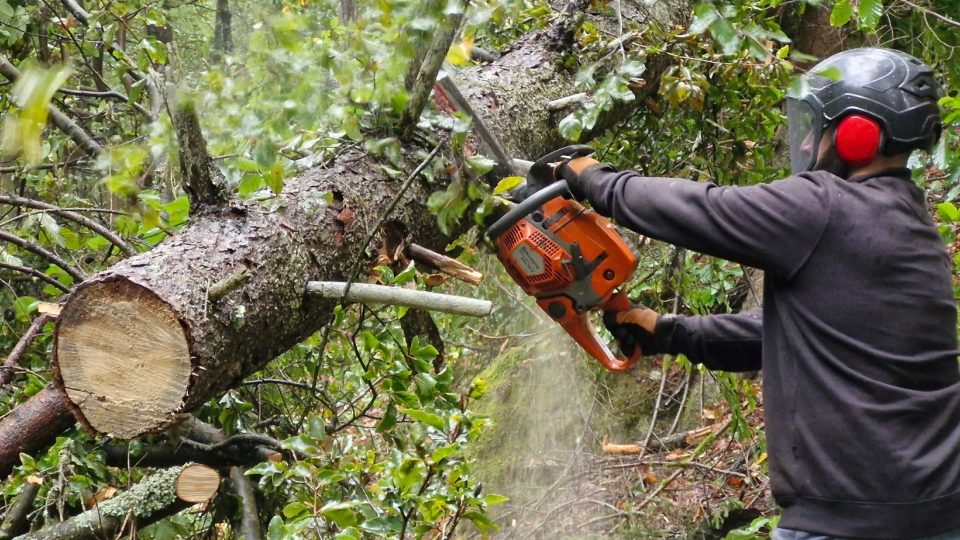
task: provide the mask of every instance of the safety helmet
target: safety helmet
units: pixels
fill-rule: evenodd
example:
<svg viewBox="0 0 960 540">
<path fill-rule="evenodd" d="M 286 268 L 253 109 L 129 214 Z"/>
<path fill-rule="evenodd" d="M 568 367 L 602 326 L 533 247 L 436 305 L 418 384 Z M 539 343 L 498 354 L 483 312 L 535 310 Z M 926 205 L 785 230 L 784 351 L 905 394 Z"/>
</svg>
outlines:
<svg viewBox="0 0 960 540">
<path fill-rule="evenodd" d="M 873 160 L 877 154 L 896 155 L 915 149 L 930 150 L 937 141 L 942 129 L 938 104 L 939 90 L 931 69 L 916 58 L 903 52 L 882 48 L 859 48 L 838 53 L 820 62 L 801 78 L 798 88 L 793 89 L 787 99 L 788 133 L 792 173 L 811 170 L 815 165 L 822 135 L 831 123 L 837 122 L 838 128 L 834 143 L 840 157 L 849 165 L 861 165 Z"/>
</svg>

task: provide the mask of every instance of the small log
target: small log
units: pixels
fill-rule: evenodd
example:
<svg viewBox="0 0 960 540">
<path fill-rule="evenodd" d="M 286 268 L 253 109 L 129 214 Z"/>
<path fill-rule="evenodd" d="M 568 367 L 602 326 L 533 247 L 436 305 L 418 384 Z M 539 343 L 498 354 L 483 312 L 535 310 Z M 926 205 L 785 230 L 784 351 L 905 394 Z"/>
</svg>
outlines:
<svg viewBox="0 0 960 540">
<path fill-rule="evenodd" d="M 54 386 L 49 386 L 15 408 L 0 420 L 0 477 L 6 476 L 20 461 L 20 453 L 32 454 L 54 442 L 57 436 L 74 424 L 74 419 L 68 409 L 67 398 Z"/>
<path fill-rule="evenodd" d="M 99 502 L 94 508 L 50 527 L 18 537 L 18 540 L 95 540 L 120 536 L 128 524 L 134 524 L 139 528 L 174 514 L 195 503 L 208 501 L 216 491 L 213 480 L 215 476 L 219 486 L 219 476 L 215 470 L 202 465 L 192 464 L 163 470 L 146 478 L 123 493 L 103 502 Z M 180 498 L 180 484 L 186 484 L 191 487 L 183 493 L 192 500 Z"/>
<path fill-rule="evenodd" d="M 343 282 L 326 282 L 312 281 L 307 284 L 306 292 L 320 297 L 341 299 L 345 302 L 358 302 L 370 304 L 388 304 L 468 316 L 481 317 L 489 315 L 492 310 L 492 302 L 469 298 L 381 285 L 355 283 L 351 284 L 348 294 L 344 297 L 347 283 Z"/>
<path fill-rule="evenodd" d="M 455 259 L 428 249 L 414 243 L 410 243 L 406 249 L 406 253 L 409 258 L 457 278 L 461 280 L 474 285 L 478 285 L 482 282 L 483 274 Z"/>
<path fill-rule="evenodd" d="M 27 518 L 42 484 L 42 479 L 34 476 L 28 476 L 25 483 L 13 503 L 4 515 L 4 519 L 0 525 L 0 540 L 7 540 L 22 533 L 27 528 L 28 522 Z"/>
<path fill-rule="evenodd" d="M 216 470 L 207 466 L 199 464 L 190 464 L 185 466 L 177 477 L 175 487 L 175 491 L 178 498 L 186 502 L 195 503 L 207 502 L 213 497 L 220 485 L 220 477 Z"/>
</svg>

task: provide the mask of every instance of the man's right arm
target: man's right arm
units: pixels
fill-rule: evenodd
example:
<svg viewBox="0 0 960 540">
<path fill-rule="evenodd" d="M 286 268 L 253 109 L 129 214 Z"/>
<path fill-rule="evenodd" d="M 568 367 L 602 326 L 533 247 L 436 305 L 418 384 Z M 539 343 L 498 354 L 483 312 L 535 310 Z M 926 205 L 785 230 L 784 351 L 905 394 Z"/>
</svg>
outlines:
<svg viewBox="0 0 960 540">
<path fill-rule="evenodd" d="M 588 158 L 579 158 L 560 170 L 574 194 L 586 198 L 599 213 L 613 217 L 617 223 L 651 237 L 694 250 L 770 271 L 788 279 L 802 266 L 818 242 L 829 218 L 832 201 L 825 182 L 819 177 L 793 177 L 772 183 L 741 187 L 700 183 L 682 179 L 644 177 L 633 171 L 617 171 L 608 165 L 594 162 Z M 587 166 L 582 169 L 573 169 L 581 160 Z"/>
<path fill-rule="evenodd" d="M 653 353 L 684 354 L 693 364 L 704 364 L 708 369 L 732 372 L 753 371 L 760 370 L 762 366 L 762 308 L 734 314 L 696 316 L 660 317 L 655 325 Z"/>
</svg>

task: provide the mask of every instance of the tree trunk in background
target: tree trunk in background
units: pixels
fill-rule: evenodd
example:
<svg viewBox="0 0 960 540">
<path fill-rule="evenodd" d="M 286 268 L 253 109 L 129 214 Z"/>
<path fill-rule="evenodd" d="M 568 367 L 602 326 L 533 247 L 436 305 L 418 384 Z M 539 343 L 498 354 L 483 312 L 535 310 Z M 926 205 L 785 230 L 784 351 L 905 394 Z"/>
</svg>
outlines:
<svg viewBox="0 0 960 540">
<path fill-rule="evenodd" d="M 229 4 L 229 0 L 217 0 L 215 25 L 214 48 L 224 53 L 228 53 L 232 51 L 233 44 L 232 41 L 232 15 Z"/>
</svg>

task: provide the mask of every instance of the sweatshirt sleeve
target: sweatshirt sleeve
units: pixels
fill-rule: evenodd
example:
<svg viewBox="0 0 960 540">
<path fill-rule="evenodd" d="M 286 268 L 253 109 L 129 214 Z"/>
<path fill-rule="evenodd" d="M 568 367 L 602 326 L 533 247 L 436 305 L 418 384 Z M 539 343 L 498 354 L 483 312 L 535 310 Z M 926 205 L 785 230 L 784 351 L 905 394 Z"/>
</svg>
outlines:
<svg viewBox="0 0 960 540">
<path fill-rule="evenodd" d="M 706 316 L 674 317 L 664 317 L 658 320 L 655 333 L 655 349 L 657 353 L 683 354 L 694 364 L 703 363 L 708 369 L 735 372 L 760 370 L 762 366 L 762 309 L 758 308 L 743 313 Z"/>
<path fill-rule="evenodd" d="M 788 279 L 803 265 L 816 245 L 829 219 L 831 204 L 826 182 L 818 175 L 795 176 L 767 184 L 748 186 L 720 186 L 681 179 L 644 177 L 633 171 L 617 171 L 607 164 L 596 164 L 568 183 L 572 192 L 589 200 L 595 210 L 642 234 L 696 251 L 770 271 Z"/>
</svg>

